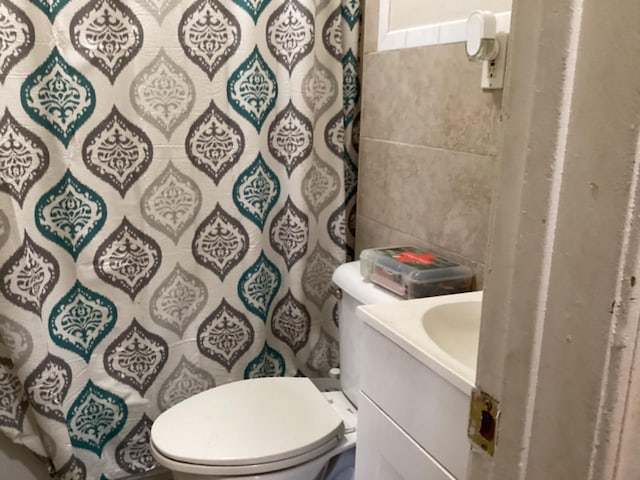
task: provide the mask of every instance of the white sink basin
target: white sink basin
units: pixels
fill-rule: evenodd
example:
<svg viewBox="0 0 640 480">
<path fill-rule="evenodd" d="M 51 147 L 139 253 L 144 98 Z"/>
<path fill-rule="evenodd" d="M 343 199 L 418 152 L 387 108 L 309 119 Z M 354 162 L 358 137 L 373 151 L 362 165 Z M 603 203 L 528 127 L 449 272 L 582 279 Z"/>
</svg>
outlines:
<svg viewBox="0 0 640 480">
<path fill-rule="evenodd" d="M 469 395 L 475 383 L 482 296 L 482 292 L 473 292 L 410 300 L 390 304 L 370 305 L 359 307 L 361 317 L 363 321 L 388 338 L 446 380 Z"/>
<path fill-rule="evenodd" d="M 458 303 L 449 303 L 433 306 L 424 313 L 422 319 L 423 326 L 427 334 L 439 348 L 473 372 L 476 370 L 481 310 L 482 301 L 462 301 Z"/>
</svg>

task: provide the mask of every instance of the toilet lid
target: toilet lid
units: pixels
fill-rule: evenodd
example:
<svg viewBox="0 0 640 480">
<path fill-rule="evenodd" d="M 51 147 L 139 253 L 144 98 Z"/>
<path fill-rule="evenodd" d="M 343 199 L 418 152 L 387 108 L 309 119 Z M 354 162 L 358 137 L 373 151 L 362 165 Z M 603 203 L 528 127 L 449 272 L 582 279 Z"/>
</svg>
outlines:
<svg viewBox="0 0 640 480">
<path fill-rule="evenodd" d="M 158 451 L 167 457 L 183 462 L 203 465 L 236 466 L 273 462 L 312 451 L 343 432 L 342 419 L 313 384 L 307 378 L 266 378 L 239 381 L 208 390 L 183 401 L 161 414 L 154 422 L 151 432 L 151 440 Z"/>
</svg>

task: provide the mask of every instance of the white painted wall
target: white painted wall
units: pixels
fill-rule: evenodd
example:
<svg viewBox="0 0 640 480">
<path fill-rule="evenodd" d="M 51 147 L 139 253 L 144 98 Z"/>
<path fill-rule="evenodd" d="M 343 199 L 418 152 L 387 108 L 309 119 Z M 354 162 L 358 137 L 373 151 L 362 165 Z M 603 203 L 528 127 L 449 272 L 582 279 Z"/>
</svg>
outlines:
<svg viewBox="0 0 640 480">
<path fill-rule="evenodd" d="M 511 10 L 511 0 L 457 0 L 453 1 L 433 0 L 390 0 L 390 9 L 389 24 L 390 30 L 397 30 L 417 27 L 432 24 L 464 19 L 473 11 L 477 9 L 489 10 L 495 13 L 509 11 Z"/>
</svg>

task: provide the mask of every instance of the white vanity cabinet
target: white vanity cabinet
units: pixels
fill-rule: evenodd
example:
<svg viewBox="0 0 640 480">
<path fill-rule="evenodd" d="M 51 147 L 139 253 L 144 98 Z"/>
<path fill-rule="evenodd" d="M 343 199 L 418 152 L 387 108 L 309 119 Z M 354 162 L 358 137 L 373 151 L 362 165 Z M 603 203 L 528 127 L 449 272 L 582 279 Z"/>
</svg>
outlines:
<svg viewBox="0 0 640 480">
<path fill-rule="evenodd" d="M 455 478 L 448 472 L 426 451 L 365 395 L 360 398 L 358 436 L 358 440 L 356 452 L 356 480 L 454 480 Z"/>
<path fill-rule="evenodd" d="M 375 306 L 361 307 L 359 314 L 364 321 L 361 389 L 358 412 L 358 440 L 356 454 L 356 480 L 465 480 L 471 444 L 467 438 L 467 420 L 472 383 L 444 377 L 442 365 L 413 347 L 410 340 L 399 338 L 385 325 L 384 316 L 390 309 L 377 310 Z"/>
</svg>

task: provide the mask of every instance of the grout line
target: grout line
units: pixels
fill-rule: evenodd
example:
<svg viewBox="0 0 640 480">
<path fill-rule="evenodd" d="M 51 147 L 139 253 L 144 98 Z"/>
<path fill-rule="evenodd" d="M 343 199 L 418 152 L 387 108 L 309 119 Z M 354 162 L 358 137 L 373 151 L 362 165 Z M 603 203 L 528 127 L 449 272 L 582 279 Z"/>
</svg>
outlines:
<svg viewBox="0 0 640 480">
<path fill-rule="evenodd" d="M 480 157 L 486 157 L 495 158 L 497 154 L 495 153 L 482 153 L 459 149 L 453 149 L 444 147 L 429 145 L 424 145 L 407 143 L 393 140 L 383 139 L 361 135 L 361 139 L 365 140 L 394 145 L 411 147 L 418 148 L 435 150 L 447 152 L 451 152 L 472 155 Z"/>
</svg>

